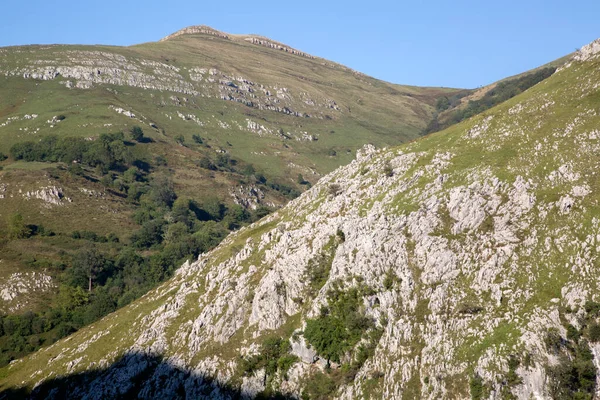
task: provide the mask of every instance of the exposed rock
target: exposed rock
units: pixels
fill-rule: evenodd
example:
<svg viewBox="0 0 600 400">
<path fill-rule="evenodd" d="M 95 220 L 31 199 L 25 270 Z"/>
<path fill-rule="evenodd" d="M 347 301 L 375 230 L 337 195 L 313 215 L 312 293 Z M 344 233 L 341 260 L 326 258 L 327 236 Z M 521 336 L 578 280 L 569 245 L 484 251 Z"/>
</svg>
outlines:
<svg viewBox="0 0 600 400">
<path fill-rule="evenodd" d="M 0 310 L 7 312 L 17 312 L 27 307 L 33 294 L 38 295 L 42 294 L 50 290 L 55 288 L 55 284 L 50 276 L 40 272 L 18 272 L 10 274 L 6 279 L 0 279 L 0 299 L 3 301 L 0 305 Z"/>
<path fill-rule="evenodd" d="M 218 37 L 225 39 L 229 39 L 229 35 L 214 29 L 209 26 L 202 25 L 198 26 L 193 26 L 187 27 L 167 36 L 159 41 L 165 41 L 184 35 L 199 34 L 203 34 L 210 35 Z"/>
<path fill-rule="evenodd" d="M 253 44 L 271 48 L 273 49 L 280 50 L 292 54 L 313 59 L 315 59 L 315 57 L 311 55 L 292 48 L 280 43 L 271 40 L 266 38 L 256 36 L 245 38 L 245 40 Z"/>
<path fill-rule="evenodd" d="M 23 196 L 26 200 L 35 199 L 39 199 L 45 202 L 47 206 L 58 205 L 64 205 L 63 199 L 68 202 L 72 202 L 71 198 L 64 196 L 62 188 L 54 186 L 50 186 L 48 187 L 43 187 L 38 190 L 34 191 L 27 191 Z"/>
</svg>

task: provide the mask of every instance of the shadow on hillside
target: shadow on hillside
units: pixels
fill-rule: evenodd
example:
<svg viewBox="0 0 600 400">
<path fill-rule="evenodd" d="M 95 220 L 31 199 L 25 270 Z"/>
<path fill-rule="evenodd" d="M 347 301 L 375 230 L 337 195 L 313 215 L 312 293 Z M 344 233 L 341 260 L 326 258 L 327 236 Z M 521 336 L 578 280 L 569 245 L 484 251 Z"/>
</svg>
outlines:
<svg viewBox="0 0 600 400">
<path fill-rule="evenodd" d="M 251 399 L 250 395 L 242 393 L 239 389 L 222 383 L 211 377 L 198 372 L 193 372 L 177 366 L 161 357 L 139 353 L 128 353 L 107 368 L 95 370 L 59 377 L 43 382 L 32 391 L 22 388 L 6 389 L 0 393 L 0 400 L 17 399 L 108 399 L 159 399 L 163 400 L 172 399 Z M 292 399 L 292 397 L 278 394 L 272 395 L 259 394 L 256 399 Z"/>
</svg>

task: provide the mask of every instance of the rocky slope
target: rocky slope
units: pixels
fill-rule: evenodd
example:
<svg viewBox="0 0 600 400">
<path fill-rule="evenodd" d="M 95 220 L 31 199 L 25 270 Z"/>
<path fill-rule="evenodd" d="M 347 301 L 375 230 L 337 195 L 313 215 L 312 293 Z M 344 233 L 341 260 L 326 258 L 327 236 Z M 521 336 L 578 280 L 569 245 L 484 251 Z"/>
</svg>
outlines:
<svg viewBox="0 0 600 400">
<path fill-rule="evenodd" d="M 270 389 L 296 396 L 303 392 L 311 398 L 512 398 L 569 398 L 572 394 L 594 395 L 597 377 L 571 389 L 561 387 L 559 368 L 576 354 L 587 354 L 592 376 L 600 362 L 600 345 L 593 333 L 600 304 L 598 260 L 600 233 L 598 158 L 600 147 L 600 70 L 599 41 L 578 51 L 572 61 L 547 80 L 502 105 L 447 130 L 397 148 L 379 150 L 366 146 L 352 163 L 325 176 L 318 184 L 275 214 L 228 237 L 217 249 L 180 268 L 175 277 L 137 302 L 62 341 L 1 370 L 1 389 L 34 388 L 34 396 L 102 398 L 130 395 L 145 398 L 188 396 L 195 398 L 231 398 L 239 391 L 248 398 Z M 342 337 L 347 346 L 336 352 L 318 340 L 318 322 L 345 320 L 338 308 L 353 304 L 346 310 L 362 322 L 342 327 Z M 265 353 L 271 337 L 281 338 L 289 365 Z M 354 368 L 350 379 L 335 379 Z M 315 393 L 319 381 L 328 389 Z"/>
<path fill-rule="evenodd" d="M 141 126 L 148 140 L 143 144 L 144 160 L 149 169 L 148 179 L 161 172 L 171 176 L 180 197 L 188 197 L 199 202 L 216 195 L 224 203 L 241 205 L 251 211 L 261 206 L 276 208 L 288 202 L 289 189 L 300 191 L 340 165 L 348 163 L 363 144 L 394 145 L 417 138 L 431 116 L 436 97 L 454 90 L 435 88 L 420 88 L 390 84 L 365 76 L 338 64 L 310 55 L 269 39 L 248 35 L 231 35 L 203 26 L 185 28 L 157 42 L 127 47 L 105 46 L 14 46 L 0 49 L 0 263 L 0 291 L 11 294 L 0 297 L 0 311 L 12 313 L 35 309 L 34 304 L 45 304 L 47 299 L 29 300 L 55 286 L 29 281 L 32 272 L 22 248 L 26 246 L 33 257 L 59 259 L 57 243 L 8 243 L 3 239 L 7 219 L 18 211 L 28 223 L 43 226 L 59 235 L 69 235 L 75 230 L 90 230 L 102 235 L 113 233 L 125 240 L 139 227 L 127 216 L 136 209 L 136 204 L 125 202 L 123 190 L 98 183 L 103 177 L 87 170 L 87 178 L 68 175 L 69 163 L 22 163 L 6 157 L 13 145 L 28 141 L 37 142 L 51 135 L 96 140 L 101 134 L 122 131 L 127 135 L 133 126 Z M 46 242 L 50 240 L 37 238 L 29 241 Z M 56 278 L 50 271 L 37 271 Z M 10 288 L 10 281 L 20 285 Z"/>
</svg>

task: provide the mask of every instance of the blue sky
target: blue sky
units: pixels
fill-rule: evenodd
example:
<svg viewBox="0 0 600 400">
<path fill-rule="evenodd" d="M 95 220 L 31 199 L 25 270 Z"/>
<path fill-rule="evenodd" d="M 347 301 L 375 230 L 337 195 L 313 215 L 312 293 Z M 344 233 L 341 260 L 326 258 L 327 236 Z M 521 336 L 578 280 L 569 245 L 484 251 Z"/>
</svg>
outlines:
<svg viewBox="0 0 600 400">
<path fill-rule="evenodd" d="M 31 0 L 27 2 L 5 1 L 0 14 L 0 46 L 40 43 L 70 43 L 127 45 L 157 40 L 185 26 L 205 24 L 230 33 L 257 33 L 319 56 L 341 63 L 372 76 L 396 83 L 428 86 L 475 87 L 530 69 L 560 57 L 600 37 L 600 1 L 587 0 L 571 1 L 556 0 L 486 1 L 361 1 L 315 0 L 281 1 L 231 1 L 214 2 L 183 0 L 159 1 L 151 0 L 53 1 Z"/>
</svg>

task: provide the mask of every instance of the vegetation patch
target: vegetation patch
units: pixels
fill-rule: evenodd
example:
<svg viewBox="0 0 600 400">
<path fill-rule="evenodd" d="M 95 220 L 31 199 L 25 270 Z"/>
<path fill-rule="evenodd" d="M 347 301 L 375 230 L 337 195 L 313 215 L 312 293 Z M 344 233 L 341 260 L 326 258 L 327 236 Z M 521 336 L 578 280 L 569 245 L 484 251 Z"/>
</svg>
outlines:
<svg viewBox="0 0 600 400">
<path fill-rule="evenodd" d="M 334 392 L 341 385 L 352 381 L 358 371 L 373 354 L 383 332 L 381 328 L 377 328 L 373 320 L 366 316 L 362 307 L 362 301 L 365 296 L 373 294 L 373 290 L 363 285 L 344 290 L 337 283 L 328 293 L 328 306 L 322 308 L 321 313 L 316 319 L 307 319 L 304 336 L 309 344 L 314 347 L 318 354 L 327 361 L 328 368 L 325 374 L 317 373 L 306 387 L 305 398 L 315 399 L 324 398 Z M 330 368 L 331 362 L 342 365 L 337 368 Z M 311 382 L 319 382 L 319 385 L 315 385 Z"/>
</svg>

